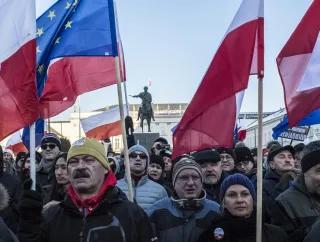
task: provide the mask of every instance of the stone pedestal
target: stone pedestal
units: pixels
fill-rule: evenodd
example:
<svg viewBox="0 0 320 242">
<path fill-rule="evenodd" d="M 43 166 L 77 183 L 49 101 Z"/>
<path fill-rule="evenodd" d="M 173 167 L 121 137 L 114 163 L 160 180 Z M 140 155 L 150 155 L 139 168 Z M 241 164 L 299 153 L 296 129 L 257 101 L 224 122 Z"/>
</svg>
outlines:
<svg viewBox="0 0 320 242">
<path fill-rule="evenodd" d="M 139 144 L 143 146 L 150 152 L 151 147 L 152 147 L 154 140 L 160 137 L 160 135 L 159 133 L 155 133 L 149 132 L 151 133 L 134 133 L 135 140 L 136 144 Z"/>
</svg>

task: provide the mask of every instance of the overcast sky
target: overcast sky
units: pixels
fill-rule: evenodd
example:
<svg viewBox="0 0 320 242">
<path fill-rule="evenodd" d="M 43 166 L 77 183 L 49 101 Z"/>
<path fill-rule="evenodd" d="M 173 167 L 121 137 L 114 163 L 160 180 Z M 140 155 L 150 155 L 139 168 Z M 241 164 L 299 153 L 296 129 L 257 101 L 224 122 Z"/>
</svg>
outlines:
<svg viewBox="0 0 320 242">
<path fill-rule="evenodd" d="M 242 0 L 118 0 L 116 1 L 120 28 L 120 32 L 124 49 L 126 64 L 128 94 L 135 94 L 140 92 L 147 83 L 151 81 L 150 91 L 153 96 L 153 103 L 182 102 L 190 102 L 207 68 Z M 265 68 L 264 91 L 264 111 L 275 111 L 284 106 L 282 85 L 276 67 L 275 58 L 310 5 L 313 0 L 266 0 L 265 5 Z M 116 87 L 107 87 L 81 96 L 81 111 L 90 111 L 107 105 L 118 104 Z M 241 111 L 257 111 L 257 85 L 256 76 L 250 80 Z M 48 8 L 55 0 L 37 0 L 37 13 L 40 14 Z M 140 101 L 129 97 L 129 103 L 136 103 Z M 68 117 L 68 112 L 57 117 L 59 119 Z"/>
</svg>

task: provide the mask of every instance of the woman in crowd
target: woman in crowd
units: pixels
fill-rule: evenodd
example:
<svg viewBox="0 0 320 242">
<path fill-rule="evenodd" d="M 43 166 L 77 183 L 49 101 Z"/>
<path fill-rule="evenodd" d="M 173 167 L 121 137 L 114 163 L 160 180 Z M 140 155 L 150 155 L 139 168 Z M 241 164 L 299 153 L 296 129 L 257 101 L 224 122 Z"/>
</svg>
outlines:
<svg viewBox="0 0 320 242">
<path fill-rule="evenodd" d="M 54 171 L 54 174 L 51 189 L 47 196 L 47 197 L 44 198 L 44 202 L 45 204 L 52 201 L 57 202 L 59 202 L 63 200 L 65 196 L 67 187 L 69 183 L 69 177 L 67 171 L 67 153 L 63 152 L 61 152 L 57 157 L 55 160 L 53 167 Z"/>
<path fill-rule="evenodd" d="M 156 182 L 161 185 L 165 188 L 168 194 L 168 196 L 171 196 L 172 194 L 172 190 L 167 186 L 165 181 L 163 177 L 163 175 L 165 167 L 165 163 L 163 157 L 159 155 L 151 154 L 150 156 L 150 160 L 148 168 L 148 176 L 152 181 Z"/>
<path fill-rule="evenodd" d="M 256 196 L 254 187 L 251 181 L 244 175 L 237 173 L 232 175 L 231 175 L 224 180 L 221 186 L 220 194 L 221 208 L 221 215 L 215 218 L 207 231 L 203 233 L 198 242 L 213 242 L 217 241 L 222 242 L 256 242 L 256 219 L 255 200 Z M 263 224 L 262 231 L 262 242 L 287 242 L 287 236 L 284 231 L 279 228 L 279 227 L 267 224 Z"/>
</svg>

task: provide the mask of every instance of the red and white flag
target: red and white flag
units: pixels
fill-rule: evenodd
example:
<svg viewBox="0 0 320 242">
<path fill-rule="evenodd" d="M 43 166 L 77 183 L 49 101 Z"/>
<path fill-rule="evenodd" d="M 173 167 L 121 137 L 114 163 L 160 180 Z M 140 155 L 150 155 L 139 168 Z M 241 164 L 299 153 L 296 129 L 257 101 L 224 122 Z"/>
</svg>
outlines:
<svg viewBox="0 0 320 242">
<path fill-rule="evenodd" d="M 36 60 L 36 25 L 35 0 L 1 0 L 0 3 L 0 73 L 0 113 L 0 140 L 17 130 L 33 123 L 38 117 L 38 100 L 36 90 L 35 78 Z"/>
<path fill-rule="evenodd" d="M 8 140 L 6 144 L 6 149 L 9 149 L 13 151 L 14 155 L 16 155 L 20 152 L 27 152 L 27 149 L 23 143 L 20 131 L 19 129 L 17 132 L 13 133 L 9 139 Z"/>
<path fill-rule="evenodd" d="M 176 157 L 183 154 L 207 148 L 224 146 L 228 147 L 233 145 L 233 137 L 237 114 L 239 113 L 240 108 L 243 96 L 243 91 L 247 88 L 249 75 L 256 74 L 263 77 L 263 71 L 264 59 L 263 54 L 264 50 L 263 33 L 263 0 L 244 0 L 241 5 L 232 22 L 204 77 L 199 87 L 176 129 L 173 136 L 173 156 Z"/>
<path fill-rule="evenodd" d="M 277 63 L 284 90 L 287 113 L 290 126 L 294 126 L 305 116 L 314 110 L 320 107 L 320 33 L 320 0 L 314 0 L 312 4 L 291 36 L 290 38 L 277 57 Z"/>
<path fill-rule="evenodd" d="M 84 131 L 87 137 L 92 138 L 94 138 L 98 140 L 103 140 L 112 136 L 122 135 L 121 129 L 121 125 L 120 112 L 119 107 L 117 107 L 106 111 L 99 114 L 94 115 L 84 119 L 81 119 L 81 124 Z M 125 111 L 125 115 L 126 117 L 126 113 Z"/>
</svg>

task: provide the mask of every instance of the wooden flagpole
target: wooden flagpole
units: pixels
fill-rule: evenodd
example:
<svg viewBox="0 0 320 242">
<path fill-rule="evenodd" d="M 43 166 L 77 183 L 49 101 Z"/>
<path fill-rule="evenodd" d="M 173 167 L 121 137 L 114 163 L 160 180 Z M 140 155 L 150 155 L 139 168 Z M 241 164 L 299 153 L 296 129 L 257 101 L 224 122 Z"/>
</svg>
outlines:
<svg viewBox="0 0 320 242">
<path fill-rule="evenodd" d="M 263 186 L 262 188 L 263 176 L 262 147 L 262 136 L 263 128 L 262 124 L 263 114 L 263 78 L 262 76 L 258 78 L 258 139 L 257 160 L 257 205 L 256 212 L 257 217 L 256 236 L 256 242 L 261 242 L 262 240 L 262 208 L 263 210 L 262 201 L 262 192 Z"/>
<path fill-rule="evenodd" d="M 30 176 L 33 182 L 32 183 L 32 190 L 36 190 L 36 171 L 35 154 L 35 121 L 34 123 L 30 125 Z"/>
<path fill-rule="evenodd" d="M 117 85 L 117 87 L 120 113 L 121 121 L 121 126 L 122 134 L 124 149 L 124 155 L 125 171 L 128 187 L 128 199 L 133 202 L 133 191 L 131 175 L 129 162 L 128 149 L 127 139 L 125 127 L 123 103 L 122 92 L 121 86 L 121 82 L 120 65 L 119 58 L 117 55 L 115 58 L 116 71 Z"/>
</svg>

